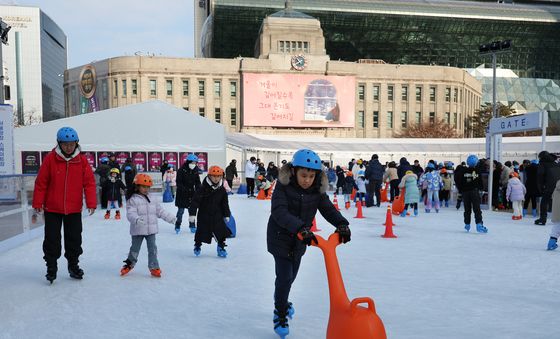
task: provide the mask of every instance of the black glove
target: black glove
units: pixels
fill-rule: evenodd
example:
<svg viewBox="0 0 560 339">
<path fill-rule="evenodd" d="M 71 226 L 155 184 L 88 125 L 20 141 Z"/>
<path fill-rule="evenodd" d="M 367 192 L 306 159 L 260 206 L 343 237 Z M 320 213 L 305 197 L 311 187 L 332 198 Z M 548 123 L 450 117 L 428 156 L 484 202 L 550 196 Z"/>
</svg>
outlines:
<svg viewBox="0 0 560 339">
<path fill-rule="evenodd" d="M 346 243 L 350 241 L 351 239 L 351 232 L 348 226 L 346 225 L 342 225 L 338 227 L 337 227 L 336 231 L 334 232 L 339 233 L 340 240 L 342 243 Z"/>
<path fill-rule="evenodd" d="M 302 241 L 305 245 L 310 246 L 312 243 L 313 240 L 317 245 L 318 243 L 317 239 L 314 234 L 310 229 L 309 227 L 305 227 L 301 229 L 300 233 L 303 239 L 302 240 Z"/>
</svg>

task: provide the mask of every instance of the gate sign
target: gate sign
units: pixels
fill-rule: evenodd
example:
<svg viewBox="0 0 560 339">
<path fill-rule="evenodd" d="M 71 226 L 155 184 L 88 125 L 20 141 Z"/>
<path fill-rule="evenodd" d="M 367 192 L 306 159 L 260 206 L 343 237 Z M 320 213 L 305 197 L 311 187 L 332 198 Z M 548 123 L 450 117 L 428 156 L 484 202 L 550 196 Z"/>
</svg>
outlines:
<svg viewBox="0 0 560 339">
<path fill-rule="evenodd" d="M 548 127 L 548 111 L 542 111 L 540 112 L 527 113 L 522 115 L 517 115 L 509 117 L 496 118 L 490 119 L 489 129 L 491 134 L 503 134 L 522 131 L 536 130 Z"/>
</svg>

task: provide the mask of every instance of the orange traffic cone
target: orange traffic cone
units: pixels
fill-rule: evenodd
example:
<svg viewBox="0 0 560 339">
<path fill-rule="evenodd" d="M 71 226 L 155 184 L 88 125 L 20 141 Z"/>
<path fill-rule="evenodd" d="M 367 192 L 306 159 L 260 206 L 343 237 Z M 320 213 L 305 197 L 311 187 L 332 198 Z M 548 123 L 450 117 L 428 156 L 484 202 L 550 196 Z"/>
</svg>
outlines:
<svg viewBox="0 0 560 339">
<path fill-rule="evenodd" d="M 312 222 L 312 226 L 310 230 L 312 232 L 317 232 L 321 231 L 321 230 L 317 228 L 316 221 L 315 217 Z"/>
<path fill-rule="evenodd" d="M 366 218 L 363 215 L 362 207 L 362 203 L 359 201 L 358 201 L 356 206 L 357 208 L 357 215 L 353 218 Z"/>
<path fill-rule="evenodd" d="M 388 222 L 392 228 L 393 225 L 394 226 L 396 226 L 396 224 L 394 224 L 392 217 L 391 209 L 392 209 L 391 205 L 390 204 L 387 208 L 386 220 L 385 223 L 383 223 L 384 226 L 388 226 Z"/>
<path fill-rule="evenodd" d="M 268 190 L 268 194 L 266 198 L 266 200 L 271 200 L 272 196 L 272 194 L 275 188 L 276 180 L 274 180 L 271 185 L 270 189 Z"/>
<path fill-rule="evenodd" d="M 400 215 L 404 210 L 404 206 L 405 206 L 404 202 L 405 192 L 405 188 L 401 189 L 401 193 L 399 195 L 395 197 L 393 202 L 392 209 L 393 214 L 398 215 Z"/>
<path fill-rule="evenodd" d="M 337 211 L 341 210 L 340 209 L 338 205 L 337 196 L 335 192 L 333 200 L 333 204 Z"/>
<path fill-rule="evenodd" d="M 259 190 L 257 197 L 258 200 L 265 200 L 266 198 L 265 193 L 263 189 Z"/>
<path fill-rule="evenodd" d="M 352 201 L 354 201 L 356 194 L 356 189 L 354 188 L 353 187 L 350 199 Z"/>
<path fill-rule="evenodd" d="M 391 209 L 390 205 L 387 210 L 387 215 L 385 225 L 386 227 L 385 232 L 382 236 L 382 237 L 387 238 L 398 238 L 396 237 L 398 236 L 394 235 L 392 227 L 394 226 L 392 219 Z"/>
</svg>

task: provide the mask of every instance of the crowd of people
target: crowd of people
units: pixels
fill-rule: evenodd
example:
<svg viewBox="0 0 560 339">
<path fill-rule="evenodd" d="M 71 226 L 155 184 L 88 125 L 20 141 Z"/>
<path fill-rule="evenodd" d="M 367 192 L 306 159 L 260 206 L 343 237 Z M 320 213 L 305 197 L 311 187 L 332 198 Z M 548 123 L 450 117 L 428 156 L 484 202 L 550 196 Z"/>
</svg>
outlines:
<svg viewBox="0 0 560 339">
<path fill-rule="evenodd" d="M 255 197 L 255 188 L 268 192 L 273 182 L 277 184 L 271 200 L 271 212 L 267 228 L 267 249 L 274 256 L 276 274 L 273 319 L 275 332 L 282 336 L 289 334 L 288 318 L 294 315 L 294 306 L 288 299 L 291 287 L 296 278 L 306 247 L 317 242 L 311 227 L 318 211 L 334 228 L 342 244 L 351 240 L 350 224 L 334 206 L 327 193 L 343 194 L 346 207 L 350 204 L 353 190 L 359 203 L 369 207 L 380 207 L 382 186 L 391 202 L 403 194 L 405 208 L 400 217 L 406 217 L 410 207 L 414 216 L 419 216 L 419 204 L 423 203 L 425 213 L 438 212 L 452 201 L 452 193 L 456 194 L 456 209 L 464 204 L 464 227 L 467 232 L 471 230 L 471 214 L 474 213 L 476 232 L 487 233 L 480 206 L 488 186 L 489 160 L 472 155 L 456 167 L 453 162 L 429 160 L 423 168 L 417 159 L 411 165 L 406 158 L 381 164 L 378 154 L 373 154 L 370 160 L 352 159 L 347 166 L 332 166 L 308 148 L 295 152 L 290 162 L 284 160 L 279 168 L 271 161 L 267 167 L 258 158 L 250 157 L 244 169 L 248 198 Z M 189 229 L 194 233 L 194 256 L 201 256 L 202 244 L 216 241 L 218 257 L 227 258 L 226 240 L 231 234 L 228 224 L 231 217 L 228 194 L 239 176 L 234 159 L 225 169 L 211 165 L 206 176 L 201 172 L 196 155 L 190 153 L 178 170 L 166 162 L 161 166 L 162 181 L 174 190 L 176 215 L 169 213 L 150 192 L 154 179 L 146 173 L 136 173 L 130 158 L 120 166 L 112 153 L 101 159 L 96 171 L 101 193 L 101 208 L 106 209 L 105 218 L 110 219 L 112 209 L 116 209 L 115 219 L 119 219 L 125 191 L 126 217 L 130 225 L 131 245 L 120 274 L 127 275 L 136 265 L 142 242 L 146 240 L 148 251 L 148 268 L 153 277 L 162 277 L 157 255 L 158 218 L 175 225 L 175 232 L 180 233 L 184 211 L 188 212 Z M 47 270 L 46 279 L 52 283 L 57 277 L 57 264 L 62 248 L 61 229 L 64 225 L 64 246 L 71 278 L 82 279 L 85 273 L 78 265 L 82 249 L 82 214 L 84 195 L 88 213 L 92 215 L 97 207 L 96 185 L 92 168 L 81 151 L 77 131 L 67 126 L 57 132 L 57 145 L 46 157 L 40 168 L 35 184 L 33 207 L 37 213 L 44 213 L 45 229 L 43 249 Z M 533 216 L 540 212 L 535 224 L 545 225 L 550 211 L 553 226 L 547 246 L 548 251 L 556 249 L 560 228 L 560 166 L 555 155 L 542 150 L 537 159 L 499 163 L 495 162 L 492 204 L 498 210 L 513 209 L 512 220 L 518 220 L 526 216 L 530 204 Z"/>
</svg>

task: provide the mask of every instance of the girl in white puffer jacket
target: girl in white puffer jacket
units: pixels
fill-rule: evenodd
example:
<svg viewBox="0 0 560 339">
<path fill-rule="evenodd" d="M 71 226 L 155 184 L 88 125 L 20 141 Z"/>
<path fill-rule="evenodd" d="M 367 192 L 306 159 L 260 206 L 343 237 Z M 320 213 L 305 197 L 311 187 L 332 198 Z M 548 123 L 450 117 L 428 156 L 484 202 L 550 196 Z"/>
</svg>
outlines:
<svg viewBox="0 0 560 339">
<path fill-rule="evenodd" d="M 151 177 L 146 174 L 140 173 L 135 176 L 132 187 L 127 191 L 126 198 L 127 219 L 130 223 L 130 232 L 132 239 L 132 244 L 129 251 L 128 258 L 124 261 L 125 265 L 121 268 L 121 275 L 126 275 L 129 271 L 133 269 L 137 261 L 142 242 L 146 239 L 148 251 L 148 266 L 152 276 L 157 277 L 161 277 L 161 272 L 157 256 L 157 249 L 155 241 L 155 236 L 158 232 L 158 218 L 161 218 L 170 223 L 175 225 L 176 220 L 175 216 L 162 208 L 158 201 L 149 194 L 149 190 L 153 183 Z"/>
</svg>

